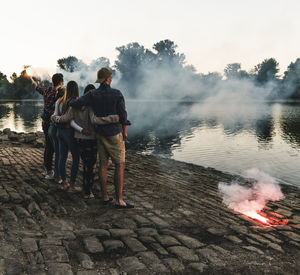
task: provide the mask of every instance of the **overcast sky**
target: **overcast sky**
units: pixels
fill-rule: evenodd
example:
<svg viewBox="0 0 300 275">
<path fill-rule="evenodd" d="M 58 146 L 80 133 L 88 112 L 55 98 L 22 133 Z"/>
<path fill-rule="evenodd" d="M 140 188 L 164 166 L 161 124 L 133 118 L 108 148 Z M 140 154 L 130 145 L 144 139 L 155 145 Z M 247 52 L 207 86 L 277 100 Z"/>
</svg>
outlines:
<svg viewBox="0 0 300 275">
<path fill-rule="evenodd" d="M 227 63 L 240 62 L 243 69 L 249 70 L 266 58 L 274 57 L 280 62 L 281 74 L 290 63 L 300 56 L 300 1 L 294 0 L 166 0 L 105 0 L 84 0 L 80 1 L 68 0 L 1 0 L 0 32 L 1 36 L 0 70 L 8 75 L 15 71 L 19 73 L 23 65 L 27 64 L 52 72 L 56 71 L 56 62 L 58 58 L 73 55 L 88 63 L 93 59 L 103 56 L 108 57 L 113 63 L 116 58 L 117 52 L 115 48 L 131 42 L 137 42 L 150 49 L 159 40 L 172 39 L 178 46 L 178 51 L 186 55 L 188 63 L 194 65 L 198 72 L 205 73 L 215 71 L 222 72 Z"/>
</svg>

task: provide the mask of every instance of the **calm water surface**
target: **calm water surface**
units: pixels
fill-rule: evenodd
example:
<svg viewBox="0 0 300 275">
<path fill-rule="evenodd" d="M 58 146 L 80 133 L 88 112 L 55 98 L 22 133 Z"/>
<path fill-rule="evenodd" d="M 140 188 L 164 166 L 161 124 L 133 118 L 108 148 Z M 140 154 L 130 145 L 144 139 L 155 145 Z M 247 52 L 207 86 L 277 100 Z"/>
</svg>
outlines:
<svg viewBox="0 0 300 275">
<path fill-rule="evenodd" d="M 154 154 L 183 161 L 242 175 L 246 169 L 259 168 L 274 177 L 280 182 L 300 187 L 300 105 L 274 104 L 265 105 L 264 112 L 245 119 L 230 121 L 221 119 L 216 116 L 207 114 L 203 116 L 177 116 L 180 112 L 184 114 L 190 106 L 183 105 L 178 107 L 178 102 L 141 102 L 127 100 L 127 106 L 129 117 L 132 123 L 128 130 L 129 134 L 128 149 L 148 154 Z M 18 132 L 28 132 L 41 130 L 41 120 L 40 116 L 44 102 L 0 102 L 0 129 L 9 128 Z"/>
</svg>

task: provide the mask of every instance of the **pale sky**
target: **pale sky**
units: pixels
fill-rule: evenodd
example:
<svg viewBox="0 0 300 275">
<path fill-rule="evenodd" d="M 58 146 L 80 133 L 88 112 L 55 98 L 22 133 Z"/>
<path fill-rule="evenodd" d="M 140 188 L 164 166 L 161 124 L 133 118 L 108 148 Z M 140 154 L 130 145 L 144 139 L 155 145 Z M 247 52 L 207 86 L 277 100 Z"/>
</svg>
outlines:
<svg viewBox="0 0 300 275">
<path fill-rule="evenodd" d="M 153 44 L 161 40 L 168 39 L 173 40 L 178 46 L 178 51 L 185 54 L 188 64 L 193 64 L 199 72 L 205 73 L 215 71 L 223 72 L 224 67 L 228 64 L 236 62 L 241 63 L 243 69 L 249 70 L 266 58 L 275 57 L 280 64 L 281 73 L 300 56 L 300 1 L 296 0 L 161 0 L 83 0 L 79 1 L 65 0 L 1 0 L 0 23 L 1 50 L 0 55 L 0 70 L 9 76 L 14 70 L 19 74 L 23 65 L 28 65 L 48 71 L 55 72 L 57 59 L 73 55 L 88 63 L 93 59 L 103 56 L 108 57 L 113 64 L 117 54 L 116 47 L 132 42 L 137 42 L 149 49 Z"/>
</svg>

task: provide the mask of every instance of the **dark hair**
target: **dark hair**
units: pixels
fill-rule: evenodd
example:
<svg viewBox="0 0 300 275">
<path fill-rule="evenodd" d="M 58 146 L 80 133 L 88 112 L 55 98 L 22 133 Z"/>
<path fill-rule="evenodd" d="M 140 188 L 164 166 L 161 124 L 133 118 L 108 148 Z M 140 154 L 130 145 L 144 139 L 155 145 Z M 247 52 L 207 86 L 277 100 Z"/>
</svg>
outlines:
<svg viewBox="0 0 300 275">
<path fill-rule="evenodd" d="M 64 115 L 68 108 L 68 100 L 71 98 L 78 98 L 80 94 L 78 84 L 74 81 L 69 81 L 67 84 L 65 91 L 64 96 L 58 99 L 58 104 L 63 104 L 62 109 L 62 115 L 63 113 Z"/>
<path fill-rule="evenodd" d="M 64 96 L 64 92 L 65 92 L 63 88 L 59 88 L 57 91 L 57 98 L 61 98 L 60 97 Z"/>
<path fill-rule="evenodd" d="M 84 95 L 85 94 L 91 90 L 95 89 L 95 86 L 93 84 L 89 84 L 85 87 L 84 91 Z"/>
<path fill-rule="evenodd" d="M 54 87 L 58 85 L 60 82 L 64 81 L 63 76 L 63 74 L 59 73 L 57 73 L 53 75 L 52 78 L 52 82 Z"/>
</svg>

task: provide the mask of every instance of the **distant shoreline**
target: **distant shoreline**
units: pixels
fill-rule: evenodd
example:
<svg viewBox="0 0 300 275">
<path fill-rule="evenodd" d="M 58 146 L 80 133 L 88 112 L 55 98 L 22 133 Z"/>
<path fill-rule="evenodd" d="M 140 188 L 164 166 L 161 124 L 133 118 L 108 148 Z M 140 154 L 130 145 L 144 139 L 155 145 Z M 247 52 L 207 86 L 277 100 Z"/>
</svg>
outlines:
<svg viewBox="0 0 300 275">
<path fill-rule="evenodd" d="M 0 99 L 0 102 L 21 102 L 25 101 L 30 102 L 37 102 L 41 101 L 42 103 L 43 99 Z"/>
</svg>

